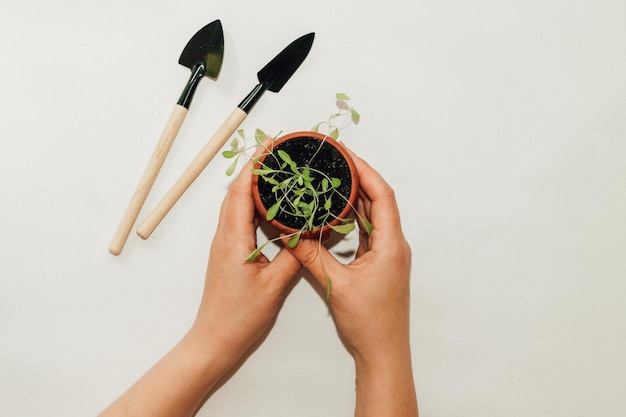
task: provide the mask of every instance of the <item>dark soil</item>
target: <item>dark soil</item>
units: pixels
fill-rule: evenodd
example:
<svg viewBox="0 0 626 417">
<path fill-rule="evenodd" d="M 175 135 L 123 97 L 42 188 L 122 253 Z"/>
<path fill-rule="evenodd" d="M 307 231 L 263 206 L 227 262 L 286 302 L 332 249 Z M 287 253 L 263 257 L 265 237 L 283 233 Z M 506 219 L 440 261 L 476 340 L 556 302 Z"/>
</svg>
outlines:
<svg viewBox="0 0 626 417">
<path fill-rule="evenodd" d="M 337 178 L 341 180 L 341 184 L 337 189 L 339 196 L 336 192 L 331 199 L 332 203 L 330 211 L 337 217 L 347 204 L 345 200 L 349 197 L 351 190 L 351 174 L 348 164 L 340 152 L 331 145 L 314 137 L 298 137 L 284 142 L 275 147 L 275 151 L 281 149 L 285 151 L 299 167 L 309 166 L 313 170 L 318 170 L 323 172 L 331 178 Z M 259 178 L 258 184 L 260 196 L 264 206 L 268 208 L 277 202 L 277 195 L 272 190 L 272 185 Z M 305 224 L 305 219 L 280 211 L 274 219 L 287 226 L 296 229 L 301 229 Z M 263 164 L 273 169 L 280 169 L 280 162 L 268 155 Z M 321 174 L 312 172 L 311 176 L 315 178 L 312 185 L 316 186 L 322 181 Z M 318 210 L 318 218 L 328 212 L 321 206 Z M 335 139 L 326 139 L 330 141 Z"/>
</svg>

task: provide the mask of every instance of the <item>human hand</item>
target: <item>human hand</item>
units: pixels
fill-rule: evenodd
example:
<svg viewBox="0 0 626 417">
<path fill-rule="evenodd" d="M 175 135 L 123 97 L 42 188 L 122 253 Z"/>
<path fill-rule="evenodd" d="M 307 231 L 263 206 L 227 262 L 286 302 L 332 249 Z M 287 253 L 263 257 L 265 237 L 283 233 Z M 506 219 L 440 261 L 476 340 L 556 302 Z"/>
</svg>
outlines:
<svg viewBox="0 0 626 417">
<path fill-rule="evenodd" d="M 248 163 L 230 187 L 222 205 L 217 230 L 211 247 L 202 300 L 197 317 L 192 327 L 178 344 L 122 395 L 101 413 L 101 417 L 125 417 L 130 415 L 160 417 L 188 417 L 193 415 L 207 394 L 242 357 L 250 347 L 266 330 L 275 316 L 289 283 L 302 265 L 288 252 L 282 249 L 272 262 L 262 255 L 252 262 L 245 262 L 246 257 L 256 248 L 255 210 L 251 194 L 251 163 Z"/>
<path fill-rule="evenodd" d="M 404 338 L 408 333 L 409 309 L 409 283 L 411 252 L 400 225 L 400 218 L 393 190 L 377 172 L 361 159 L 354 156 L 361 184 L 358 212 L 371 221 L 374 227 L 370 236 L 361 229 L 355 261 L 347 265 L 340 264 L 324 247 L 320 249 L 317 240 L 303 239 L 291 252 L 312 274 L 321 285 L 325 286 L 324 267 L 333 282 L 330 303 L 336 324 L 352 353 L 367 359 L 377 360 L 385 356 L 388 345 L 397 345 L 400 337 Z"/>
<path fill-rule="evenodd" d="M 205 287 L 197 318 L 193 328 L 210 337 L 212 341 L 219 341 L 220 347 L 227 346 L 226 359 L 237 360 L 266 330 L 274 318 L 290 282 L 301 267 L 300 263 L 288 252 L 282 249 L 271 262 L 262 253 L 253 261 L 246 261 L 247 256 L 256 249 L 256 234 L 255 209 L 251 194 L 251 162 L 242 167 L 242 171 L 230 187 L 221 207 L 219 222 L 211 248 L 206 275 Z"/>
<path fill-rule="evenodd" d="M 374 415 L 417 416 L 417 410 L 411 365 L 409 330 L 410 284 L 411 250 L 402 232 L 399 213 L 394 192 L 381 175 L 360 158 L 354 156 L 360 180 L 360 195 L 357 208 L 360 214 L 371 221 L 373 228 L 371 235 L 367 235 L 362 227 L 355 260 L 347 265 L 339 263 L 326 248 L 320 246 L 316 240 L 302 239 L 296 247 L 289 250 L 311 273 L 322 287 L 326 286 L 325 269 L 333 283 L 329 302 L 336 325 L 355 361 L 357 374 L 357 410 L 355 415 Z"/>
</svg>

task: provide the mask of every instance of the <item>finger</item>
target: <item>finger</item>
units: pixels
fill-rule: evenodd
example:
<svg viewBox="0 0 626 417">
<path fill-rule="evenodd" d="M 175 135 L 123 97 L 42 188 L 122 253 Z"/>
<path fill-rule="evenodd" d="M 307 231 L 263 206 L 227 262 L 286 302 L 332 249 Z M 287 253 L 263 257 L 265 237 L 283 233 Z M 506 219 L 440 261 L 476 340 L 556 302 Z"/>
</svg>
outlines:
<svg viewBox="0 0 626 417">
<path fill-rule="evenodd" d="M 381 220 L 389 219 L 392 225 L 399 222 L 399 214 L 394 192 L 392 188 L 386 181 L 379 172 L 372 167 L 364 160 L 357 155 L 350 149 L 346 147 L 356 165 L 359 177 L 359 185 L 360 183 L 359 196 L 363 203 L 365 213 L 368 219 L 374 220 L 370 217 L 375 216 L 382 217 L 379 215 L 384 214 L 383 218 L 376 218 L 377 223 Z M 372 213 L 372 206 L 375 202 L 383 212 L 384 213 Z M 383 225 L 388 226 L 384 222 Z"/>
<path fill-rule="evenodd" d="M 371 215 L 371 202 L 365 193 L 360 189 L 359 192 L 359 198 L 358 200 L 361 205 L 361 211 L 358 213 L 360 214 L 366 217 L 364 218 L 370 219 Z"/>
<path fill-rule="evenodd" d="M 359 244 L 356 251 L 355 258 L 355 259 L 360 257 L 369 251 L 369 236 L 365 233 L 360 231 L 359 236 Z"/>
<path fill-rule="evenodd" d="M 379 173 L 366 162 L 357 156 L 353 156 L 359 175 L 360 186 L 364 196 L 363 200 L 365 213 L 369 212 L 369 219 L 373 225 L 377 239 L 383 239 L 382 244 L 389 244 L 388 240 L 393 241 L 394 236 L 402 234 L 399 212 L 394 191 Z"/>
<path fill-rule="evenodd" d="M 282 248 L 274 258 L 266 267 L 268 278 L 275 281 L 281 288 L 286 286 L 294 277 L 301 268 L 301 264 L 295 256 L 288 251 Z"/>
<path fill-rule="evenodd" d="M 358 214 L 357 219 L 359 226 L 359 245 L 358 245 L 355 258 L 359 257 L 369 250 L 369 235 L 366 228 L 363 224 L 362 217 L 369 218 L 369 214 L 365 212 L 363 199 L 359 198 L 357 201 L 356 208 Z"/>
<path fill-rule="evenodd" d="M 250 234 L 250 230 L 255 231 L 258 224 L 256 224 L 254 203 L 253 203 L 251 187 L 252 181 L 252 168 L 255 159 L 264 152 L 267 147 L 271 144 L 272 138 L 268 137 L 261 148 L 260 147 L 244 165 L 236 178 L 230 186 L 222 207 L 220 219 L 220 224 L 223 224 L 231 230 L 237 226 L 240 233 L 246 233 Z"/>
<path fill-rule="evenodd" d="M 338 262 L 323 245 L 321 245 L 317 239 L 301 239 L 296 247 L 292 248 L 287 247 L 288 238 L 283 237 L 283 242 L 285 249 L 295 257 L 313 276 L 320 285 L 326 289 L 326 275 L 334 277 L 341 278 L 343 269 L 346 267 Z"/>
<path fill-rule="evenodd" d="M 368 211 L 365 207 L 365 203 L 362 198 L 358 198 L 356 204 L 357 220 L 359 227 L 360 231 L 365 232 L 365 227 L 363 223 L 364 220 L 369 220 L 370 216 L 369 209 Z"/>
<path fill-rule="evenodd" d="M 232 182 L 224 199 L 220 213 L 219 225 L 224 228 L 230 233 L 244 235 L 249 235 L 255 230 L 254 223 L 255 210 L 251 192 L 251 184 L 252 176 L 251 169 L 252 165 L 249 161 L 243 167 L 236 179 Z"/>
</svg>

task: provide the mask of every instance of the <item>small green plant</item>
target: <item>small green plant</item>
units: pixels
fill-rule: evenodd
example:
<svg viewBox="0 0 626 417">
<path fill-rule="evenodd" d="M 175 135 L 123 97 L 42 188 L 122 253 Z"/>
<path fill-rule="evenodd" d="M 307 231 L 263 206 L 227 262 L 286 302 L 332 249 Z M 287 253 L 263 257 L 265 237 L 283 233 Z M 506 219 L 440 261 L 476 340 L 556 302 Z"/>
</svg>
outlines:
<svg viewBox="0 0 626 417">
<path fill-rule="evenodd" d="M 337 140 L 339 136 L 339 128 L 336 124 L 336 120 L 346 119 L 349 115 L 349 121 L 355 124 L 358 124 L 360 120 L 360 115 L 350 104 L 350 97 L 343 93 L 336 93 L 336 103 L 339 111 L 329 116 L 328 120 L 317 124 L 310 129 L 313 131 L 318 133 L 319 128 L 325 125 L 327 127 L 328 137 Z"/>
<path fill-rule="evenodd" d="M 226 175 L 230 176 L 235 172 L 240 158 L 243 157 L 249 159 L 251 153 L 262 147 L 267 153 L 273 152 L 265 145 L 269 135 L 265 134 L 261 129 L 257 128 L 255 131 L 253 144 L 249 144 L 250 140 L 246 136 L 244 129 L 237 130 L 236 135 L 231 139 L 230 146 L 231 149 L 223 151 L 222 154 L 225 158 L 233 159 L 233 161 L 226 171 Z M 335 94 L 336 104 L 339 110 L 335 113 L 330 115 L 326 121 L 319 122 L 310 129 L 314 132 L 319 132 L 320 128 L 326 127 L 327 131 L 327 137 L 335 140 L 339 139 L 340 129 L 337 122 L 341 121 L 356 124 L 360 122 L 360 115 L 355 108 L 350 105 L 350 97 L 344 93 Z M 280 131 L 277 135 L 271 138 L 273 142 L 281 133 Z"/>
<path fill-rule="evenodd" d="M 319 128 L 326 128 L 323 141 L 304 165 L 298 165 L 289 153 L 281 149 L 274 149 L 275 137 L 269 138 L 270 146 L 268 146 L 268 136 L 261 129 L 256 129 L 253 142 L 250 146 L 244 131 L 240 129 L 230 143 L 231 149 L 222 153 L 225 158 L 235 158 L 226 171 L 226 175 L 232 175 L 237 166 L 239 158 L 259 149 L 264 149 L 254 162 L 257 166 L 260 159 L 265 161 L 257 168 L 253 168 L 252 173 L 271 186 L 271 190 L 275 197 L 275 202 L 267 209 L 266 220 L 271 221 L 281 212 L 299 220 L 302 225 L 297 231 L 287 235 L 289 247 L 295 247 L 303 235 L 319 232 L 326 226 L 339 233 L 346 234 L 355 229 L 355 222 L 353 218 L 340 218 L 335 214 L 333 204 L 342 203 L 342 207 L 349 205 L 359 218 L 361 225 L 371 234 L 372 224 L 355 210 L 348 198 L 341 190 L 341 180 L 330 176 L 318 169 L 312 167 L 312 163 L 327 140 L 337 140 L 339 136 L 338 122 L 349 118 L 348 123 L 358 124 L 361 115 L 349 104 L 350 98 L 345 94 L 339 92 L 336 96 L 337 112 L 329 116 L 327 120 L 319 123 L 312 127 L 312 132 L 319 132 Z M 262 244 L 246 258 L 247 262 L 254 260 L 267 245 L 282 238 L 277 237 Z M 330 297 L 332 282 L 323 265 L 326 278 L 326 296 Z M 323 234 L 319 233 L 318 242 L 320 249 L 323 242 Z"/>
</svg>

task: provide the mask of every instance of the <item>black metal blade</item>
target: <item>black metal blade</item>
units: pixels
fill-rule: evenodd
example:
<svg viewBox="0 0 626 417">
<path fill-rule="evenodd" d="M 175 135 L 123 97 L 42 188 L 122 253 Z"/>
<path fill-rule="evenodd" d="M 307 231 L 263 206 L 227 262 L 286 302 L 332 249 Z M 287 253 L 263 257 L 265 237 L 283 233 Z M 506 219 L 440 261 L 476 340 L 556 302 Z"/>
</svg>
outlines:
<svg viewBox="0 0 626 417">
<path fill-rule="evenodd" d="M 221 23 L 219 20 L 215 20 L 202 28 L 191 38 L 185 47 L 179 59 L 178 63 L 191 69 L 192 73 L 177 103 L 182 106 L 188 109 L 190 105 L 197 87 L 201 79 L 205 76 L 216 80 L 222 65 L 224 50 L 224 37 Z"/>
<path fill-rule="evenodd" d="M 202 28 L 191 38 L 185 47 L 179 59 L 178 63 L 193 70 L 199 64 L 204 66 L 203 75 L 216 79 L 219 74 L 222 65 L 224 50 L 224 39 L 222 26 L 220 20 L 215 20 Z"/>
<path fill-rule="evenodd" d="M 297 39 L 290 44 L 274 58 L 263 68 L 257 74 L 259 82 L 268 90 L 274 92 L 278 92 L 292 76 L 302 63 L 308 54 L 312 46 L 315 33 L 310 33 Z"/>
<path fill-rule="evenodd" d="M 315 33 L 310 33 L 295 40 L 284 49 L 264 67 L 257 74 L 259 82 L 255 87 L 244 99 L 238 106 L 238 107 L 248 114 L 253 107 L 266 90 L 274 92 L 278 92 L 292 76 L 302 63 L 308 54 L 312 46 Z"/>
</svg>

